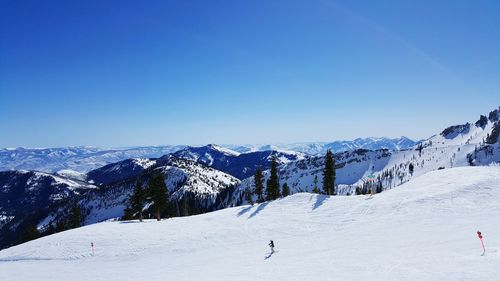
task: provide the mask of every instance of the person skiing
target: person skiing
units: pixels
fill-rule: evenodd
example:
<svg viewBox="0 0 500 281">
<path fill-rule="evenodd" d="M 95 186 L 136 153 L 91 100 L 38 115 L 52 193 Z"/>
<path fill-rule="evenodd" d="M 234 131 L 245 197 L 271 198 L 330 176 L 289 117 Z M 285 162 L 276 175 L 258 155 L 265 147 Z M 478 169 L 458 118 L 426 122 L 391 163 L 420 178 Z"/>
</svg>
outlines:
<svg viewBox="0 0 500 281">
<path fill-rule="evenodd" d="M 270 241 L 269 245 L 271 249 L 271 253 L 274 253 L 274 244 L 273 240 L 270 240 Z"/>
</svg>

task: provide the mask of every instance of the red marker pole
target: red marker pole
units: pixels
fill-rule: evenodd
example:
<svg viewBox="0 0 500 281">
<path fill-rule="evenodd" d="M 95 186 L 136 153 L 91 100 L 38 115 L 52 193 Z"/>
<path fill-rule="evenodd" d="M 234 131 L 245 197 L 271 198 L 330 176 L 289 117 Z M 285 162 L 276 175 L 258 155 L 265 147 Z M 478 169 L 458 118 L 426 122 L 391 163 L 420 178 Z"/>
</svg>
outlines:
<svg viewBox="0 0 500 281">
<path fill-rule="evenodd" d="M 486 249 L 485 251 L 485 247 L 484 245 L 482 233 L 479 231 L 477 231 L 478 238 L 480 239 L 483 250 L 483 254 L 482 252 L 481 256 L 484 256 Z"/>
</svg>

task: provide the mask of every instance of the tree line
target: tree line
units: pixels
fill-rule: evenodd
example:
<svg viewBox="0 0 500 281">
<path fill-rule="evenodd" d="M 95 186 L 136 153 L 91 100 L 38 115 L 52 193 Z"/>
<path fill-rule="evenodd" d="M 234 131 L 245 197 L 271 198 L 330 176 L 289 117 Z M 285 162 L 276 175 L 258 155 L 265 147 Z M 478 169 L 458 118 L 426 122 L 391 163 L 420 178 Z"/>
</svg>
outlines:
<svg viewBox="0 0 500 281">
<path fill-rule="evenodd" d="M 245 192 L 245 199 L 248 203 L 253 204 L 253 195 L 255 195 L 257 203 L 260 203 L 273 200 L 290 195 L 290 188 L 286 182 L 280 186 L 278 171 L 278 165 L 276 157 L 272 157 L 271 160 L 269 173 L 269 177 L 266 182 L 266 186 L 264 188 L 264 177 L 263 170 L 258 166 L 253 178 L 254 188 L 253 192 L 248 185 Z M 327 150 L 325 157 L 325 160 L 322 175 L 323 176 L 322 185 L 323 192 L 321 192 L 317 186 L 318 180 L 316 175 L 314 182 L 313 192 L 318 193 L 322 193 L 326 195 L 336 195 L 335 187 L 336 173 L 334 156 L 331 150 Z"/>
</svg>

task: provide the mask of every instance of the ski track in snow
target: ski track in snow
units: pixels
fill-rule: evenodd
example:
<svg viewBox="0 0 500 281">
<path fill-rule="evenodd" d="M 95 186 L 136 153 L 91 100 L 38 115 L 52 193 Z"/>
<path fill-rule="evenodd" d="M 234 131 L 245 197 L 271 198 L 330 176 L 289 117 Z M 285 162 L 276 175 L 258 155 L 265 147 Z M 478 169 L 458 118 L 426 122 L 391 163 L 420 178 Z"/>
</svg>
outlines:
<svg viewBox="0 0 500 281">
<path fill-rule="evenodd" d="M 499 280 L 500 270 L 500 223 L 500 167 L 463 167 L 430 172 L 396 188 L 376 195 L 368 201 L 366 196 L 326 196 L 303 193 L 267 203 L 232 208 L 197 216 L 167 219 L 160 222 L 149 220 L 142 222 L 104 222 L 63 232 L 0 251 L 0 279 L 10 281 L 41 280 L 192 280 L 436 280 Z M 477 230 L 482 230 L 487 251 L 485 256 L 481 256 L 480 242 L 475 235 Z M 267 245 L 272 238 L 277 252 L 267 257 L 271 251 Z M 91 253 L 90 242 L 95 243 L 95 257 Z"/>
</svg>

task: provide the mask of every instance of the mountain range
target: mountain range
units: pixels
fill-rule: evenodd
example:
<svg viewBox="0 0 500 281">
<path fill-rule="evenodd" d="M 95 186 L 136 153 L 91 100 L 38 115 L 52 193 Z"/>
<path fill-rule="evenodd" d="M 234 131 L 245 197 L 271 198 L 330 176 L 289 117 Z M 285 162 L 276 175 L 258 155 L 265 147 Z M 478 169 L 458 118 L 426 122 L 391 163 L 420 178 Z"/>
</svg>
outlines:
<svg viewBox="0 0 500 281">
<path fill-rule="evenodd" d="M 187 148 L 187 145 L 171 145 L 169 146 L 146 146 L 140 147 L 118 148 L 74 147 L 52 148 L 8 148 L 0 149 L 0 170 L 33 170 L 52 173 L 67 169 L 85 173 L 97 168 L 126 159 L 137 158 L 155 158 Z M 225 149 L 230 154 L 270 151 L 280 151 L 284 153 L 300 153 L 313 156 L 324 155 L 328 149 L 337 152 L 347 151 L 357 149 L 368 149 L 372 150 L 381 149 L 397 150 L 406 149 L 416 144 L 416 142 L 406 137 L 393 139 L 387 138 L 359 138 L 351 141 L 319 142 L 312 142 L 289 144 L 243 145 L 219 145 L 219 150 Z M 190 147 L 191 152 L 198 153 L 193 151 L 194 147 Z"/>
<path fill-rule="evenodd" d="M 192 215 L 248 203 L 246 192 L 253 187 L 253 175 L 257 167 L 268 169 L 271 156 L 279 161 L 279 179 L 282 184 L 286 182 L 290 187 L 291 193 L 310 192 L 316 187 L 321 188 L 321 175 L 325 156 L 307 154 L 286 149 L 243 152 L 219 145 L 208 145 L 200 147 L 168 147 L 163 149 L 170 151 L 163 156 L 125 159 L 83 173 L 65 169 L 55 173 L 21 170 L 0 171 L 0 232 L 0 248 L 20 242 L 19 237 L 25 227 L 32 223 L 36 224 L 39 230 L 46 230 L 68 216 L 71 208 L 76 205 L 83 211 L 85 225 L 122 216 L 137 178 L 146 183 L 154 172 L 164 173 L 174 209 L 169 211 L 172 216 Z M 368 188 L 366 180 L 368 175 L 373 175 L 384 190 L 391 189 L 431 171 L 462 166 L 482 166 L 500 162 L 500 113 L 498 108 L 486 115 L 482 115 L 477 121 L 449 127 L 437 134 L 403 149 L 395 150 L 386 148 L 373 150 L 362 148 L 341 151 L 334 154 L 336 162 L 336 194 L 341 195 L 354 195 Z M 269 171 L 264 171 L 265 180 L 269 175 Z"/>
</svg>

